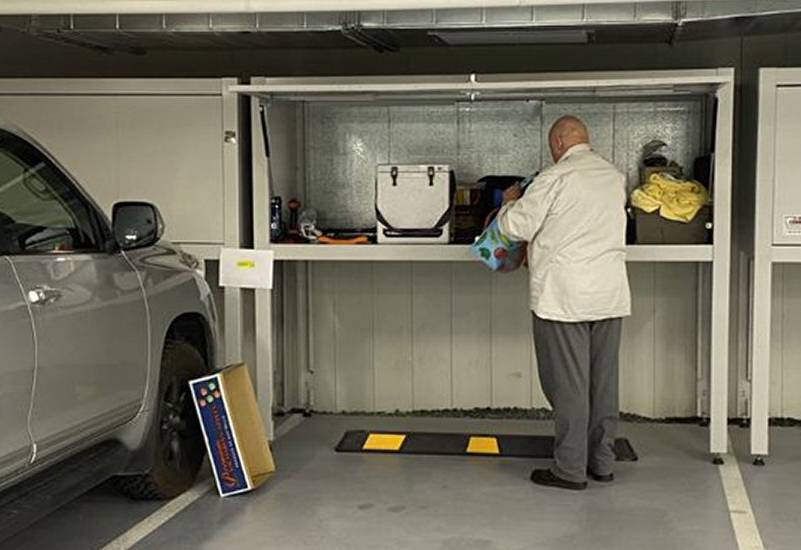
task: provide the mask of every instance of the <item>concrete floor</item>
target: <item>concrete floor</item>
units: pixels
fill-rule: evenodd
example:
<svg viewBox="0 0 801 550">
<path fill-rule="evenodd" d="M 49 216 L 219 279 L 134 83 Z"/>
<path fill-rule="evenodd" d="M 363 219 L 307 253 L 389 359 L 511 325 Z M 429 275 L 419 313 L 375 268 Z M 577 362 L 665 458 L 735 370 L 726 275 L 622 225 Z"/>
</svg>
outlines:
<svg viewBox="0 0 801 550">
<path fill-rule="evenodd" d="M 0 543 L 0 550 L 42 550 L 56 548 L 63 550 L 86 550 L 100 548 L 108 542 L 138 523 L 163 506 L 164 502 L 132 501 L 120 495 L 110 481 L 66 505 L 15 536 Z"/>
<path fill-rule="evenodd" d="M 769 549 L 801 549 L 801 428 L 772 428 L 770 441 L 771 453 L 765 468 L 752 467 L 749 453 L 749 430 L 734 429 L 730 430 L 733 446 L 741 462 L 740 466 L 744 481 L 765 547 Z"/>
<path fill-rule="evenodd" d="M 538 487 L 527 481 L 531 468 L 544 462 L 516 459 L 337 454 L 332 449 L 345 430 L 362 428 L 513 433 L 549 433 L 548 422 L 317 416 L 307 420 L 274 445 L 279 471 L 267 485 L 249 494 L 222 500 L 211 491 L 138 544 L 135 549 L 187 548 L 366 549 L 434 549 L 441 550 L 540 549 L 728 549 L 737 548 L 717 467 L 712 466 L 706 453 L 708 430 L 694 426 L 623 424 L 622 429 L 642 458 L 639 462 L 619 464 L 614 486 L 591 484 L 588 492 L 572 493 Z M 796 490 L 801 474 L 801 429 L 773 429 L 773 454 L 766 469 L 753 468 L 748 455 L 748 431 L 732 427 L 732 439 L 767 549 L 798 549 L 801 502 Z M 0 548 L 58 548 L 62 550 L 99 548 L 159 507 L 153 503 L 132 503 L 103 486 L 44 519 Z"/>
</svg>

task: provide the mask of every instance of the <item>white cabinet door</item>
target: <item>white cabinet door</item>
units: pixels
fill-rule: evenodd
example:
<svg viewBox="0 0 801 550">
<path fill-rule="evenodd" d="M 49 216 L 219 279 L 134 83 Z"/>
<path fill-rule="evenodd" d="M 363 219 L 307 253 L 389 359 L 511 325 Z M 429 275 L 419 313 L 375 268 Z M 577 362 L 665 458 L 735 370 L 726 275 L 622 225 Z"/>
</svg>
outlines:
<svg viewBox="0 0 801 550">
<path fill-rule="evenodd" d="M 777 91 L 776 103 L 774 172 L 775 176 L 774 207 L 774 244 L 801 244 L 801 87 L 779 87 Z"/>
<path fill-rule="evenodd" d="M 124 200 L 145 200 L 157 203 L 167 224 L 166 238 L 183 243 L 224 243 L 223 162 L 223 121 L 220 97 L 210 96 L 125 96 L 118 98 L 117 122 L 120 127 L 118 161 L 120 198 Z"/>
</svg>

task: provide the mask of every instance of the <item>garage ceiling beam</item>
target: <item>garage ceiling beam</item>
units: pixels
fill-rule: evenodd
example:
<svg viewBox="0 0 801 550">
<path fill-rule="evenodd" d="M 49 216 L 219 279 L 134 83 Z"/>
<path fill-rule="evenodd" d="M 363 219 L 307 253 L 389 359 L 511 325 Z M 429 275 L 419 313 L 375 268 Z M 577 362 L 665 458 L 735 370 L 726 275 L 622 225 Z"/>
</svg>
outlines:
<svg viewBox="0 0 801 550">
<path fill-rule="evenodd" d="M 474 8 L 552 6 L 599 4 L 632 4 L 632 2 L 605 0 L 400 0 L 3 0 L 0 4 L 0 15 L 88 14 L 123 14 L 230 13 L 305 12 L 332 11 L 356 11 Z M 640 0 L 636 3 L 658 2 L 661 0 Z"/>
</svg>

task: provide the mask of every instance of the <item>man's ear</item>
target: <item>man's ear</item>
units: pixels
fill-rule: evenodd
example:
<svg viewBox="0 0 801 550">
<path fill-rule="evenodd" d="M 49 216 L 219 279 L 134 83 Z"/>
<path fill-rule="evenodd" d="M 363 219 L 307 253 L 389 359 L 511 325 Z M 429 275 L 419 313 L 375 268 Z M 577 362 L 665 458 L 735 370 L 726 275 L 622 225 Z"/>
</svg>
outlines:
<svg viewBox="0 0 801 550">
<path fill-rule="evenodd" d="M 563 140 L 558 136 L 553 139 L 553 146 L 552 153 L 556 161 L 560 157 L 564 151 L 563 146 Z"/>
</svg>

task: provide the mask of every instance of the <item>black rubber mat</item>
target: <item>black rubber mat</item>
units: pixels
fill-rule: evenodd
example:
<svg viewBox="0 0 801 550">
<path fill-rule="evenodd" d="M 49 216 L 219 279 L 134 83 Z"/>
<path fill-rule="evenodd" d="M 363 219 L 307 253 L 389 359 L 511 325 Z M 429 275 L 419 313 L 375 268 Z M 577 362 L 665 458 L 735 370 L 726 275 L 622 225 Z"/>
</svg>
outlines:
<svg viewBox="0 0 801 550">
<path fill-rule="evenodd" d="M 353 430 L 345 433 L 336 447 L 336 452 L 354 453 L 424 454 L 429 455 L 477 455 L 543 459 L 552 458 L 554 441 L 553 436 L 504 435 L 412 432 L 385 430 Z M 630 442 L 623 437 L 614 442 L 617 461 L 631 462 L 638 460 L 638 456 Z M 397 448 L 364 448 L 371 435 L 392 438 L 398 443 Z M 471 450 L 471 439 L 487 444 L 489 450 Z"/>
</svg>

